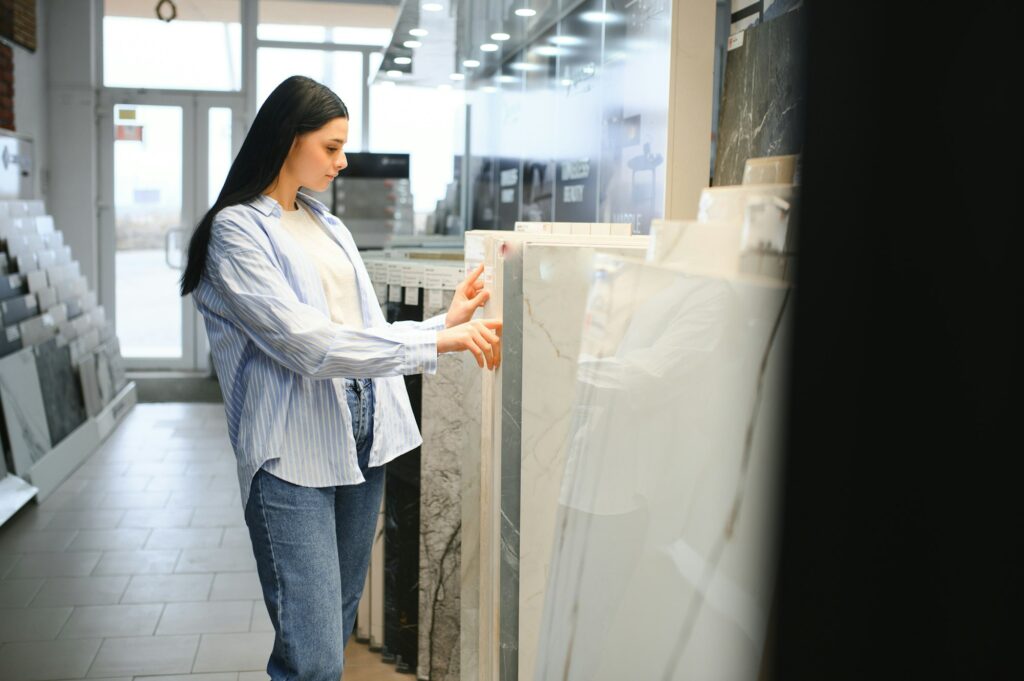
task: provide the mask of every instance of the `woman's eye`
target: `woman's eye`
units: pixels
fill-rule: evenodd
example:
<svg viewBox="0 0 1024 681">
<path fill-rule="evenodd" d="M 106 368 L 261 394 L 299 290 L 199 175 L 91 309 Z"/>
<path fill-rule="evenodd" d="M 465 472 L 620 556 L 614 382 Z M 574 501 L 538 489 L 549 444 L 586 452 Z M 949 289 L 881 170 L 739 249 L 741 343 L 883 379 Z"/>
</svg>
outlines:
<svg viewBox="0 0 1024 681">
<path fill-rule="evenodd" d="M 330 153 L 335 153 L 339 150 L 336 148 L 332 147 L 328 147 L 329 154 Z"/>
</svg>

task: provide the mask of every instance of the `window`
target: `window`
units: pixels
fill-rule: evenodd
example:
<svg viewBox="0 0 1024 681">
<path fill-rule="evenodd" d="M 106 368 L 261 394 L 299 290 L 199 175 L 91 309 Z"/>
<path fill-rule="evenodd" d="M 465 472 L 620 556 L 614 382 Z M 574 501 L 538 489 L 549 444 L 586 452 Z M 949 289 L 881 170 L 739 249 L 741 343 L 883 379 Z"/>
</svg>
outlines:
<svg viewBox="0 0 1024 681">
<path fill-rule="evenodd" d="M 458 91 L 433 88 L 376 84 L 370 88 L 371 104 L 371 137 L 369 151 L 410 153 L 411 159 L 410 176 L 415 212 L 422 214 L 435 211 L 437 199 L 444 198 L 447 186 L 453 178 L 457 123 L 461 118 L 462 94 Z"/>
<path fill-rule="evenodd" d="M 155 3 L 126 0 L 105 0 L 103 24 L 103 80 L 106 87 L 132 87 L 226 91 L 241 90 L 241 43 L 240 0 L 205 0 L 201 3 L 177 3 L 178 17 L 169 23 L 157 19 L 154 11 Z"/>
<path fill-rule="evenodd" d="M 362 96 L 362 54 L 357 52 L 322 50 L 306 50 L 283 48 L 259 48 L 257 55 L 257 101 L 259 106 L 282 81 L 293 75 L 307 76 L 331 88 L 344 102 L 349 112 L 350 121 L 348 150 L 357 151 L 364 147 L 361 134 Z"/>
<path fill-rule="evenodd" d="M 391 42 L 392 29 L 397 19 L 398 6 L 348 3 L 335 4 L 315 1 L 275 0 L 261 0 L 258 7 L 259 21 L 257 36 L 259 40 L 333 43 L 374 46 L 386 46 Z"/>
</svg>

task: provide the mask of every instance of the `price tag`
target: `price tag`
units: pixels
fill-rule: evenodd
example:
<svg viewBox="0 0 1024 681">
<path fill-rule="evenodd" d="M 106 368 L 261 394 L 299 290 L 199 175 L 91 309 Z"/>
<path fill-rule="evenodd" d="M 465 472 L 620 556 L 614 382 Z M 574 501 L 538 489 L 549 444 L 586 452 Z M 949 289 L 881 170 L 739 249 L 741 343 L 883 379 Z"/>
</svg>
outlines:
<svg viewBox="0 0 1024 681">
<path fill-rule="evenodd" d="M 402 287 L 397 285 L 392 285 L 388 284 L 388 302 L 395 303 L 402 303 Z"/>
<path fill-rule="evenodd" d="M 412 287 L 405 287 L 405 304 L 411 306 L 415 306 L 419 304 L 419 289 Z"/>
<path fill-rule="evenodd" d="M 426 289 L 426 300 L 423 309 L 432 311 L 442 309 L 444 304 L 443 301 L 443 293 L 441 289 Z"/>
</svg>

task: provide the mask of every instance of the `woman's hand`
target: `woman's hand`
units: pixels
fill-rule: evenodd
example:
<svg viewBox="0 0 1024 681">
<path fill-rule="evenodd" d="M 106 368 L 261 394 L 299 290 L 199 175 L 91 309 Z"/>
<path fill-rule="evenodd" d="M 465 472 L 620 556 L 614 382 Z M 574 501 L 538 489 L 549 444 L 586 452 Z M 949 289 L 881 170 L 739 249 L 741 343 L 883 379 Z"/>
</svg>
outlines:
<svg viewBox="0 0 1024 681">
<path fill-rule="evenodd" d="M 490 294 L 484 290 L 484 283 L 478 279 L 485 268 L 482 262 L 457 286 L 452 303 L 446 315 L 445 324 L 448 329 L 468 322 L 476 310 L 486 304 Z"/>
<path fill-rule="evenodd" d="M 437 332 L 437 350 L 438 354 L 451 352 L 468 351 L 472 352 L 481 368 L 486 365 L 488 369 L 496 369 L 500 366 L 501 358 L 501 351 L 500 340 L 502 325 L 501 320 L 491 319 L 474 320 Z"/>
</svg>

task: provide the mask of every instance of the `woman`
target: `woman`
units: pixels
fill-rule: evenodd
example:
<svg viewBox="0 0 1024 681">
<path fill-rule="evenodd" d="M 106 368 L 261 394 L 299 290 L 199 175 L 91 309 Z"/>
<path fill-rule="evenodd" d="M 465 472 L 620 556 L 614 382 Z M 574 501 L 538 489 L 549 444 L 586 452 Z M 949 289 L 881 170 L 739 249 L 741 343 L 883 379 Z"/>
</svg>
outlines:
<svg viewBox="0 0 1024 681">
<path fill-rule="evenodd" d="M 344 667 L 343 655 L 363 588 L 384 481 L 384 463 L 422 444 L 402 375 L 435 371 L 438 353 L 471 351 L 482 369 L 500 365 L 500 320 L 470 320 L 488 298 L 476 269 L 460 285 L 448 313 L 422 322 L 386 323 L 350 233 L 322 204 L 297 190 L 302 186 L 322 192 L 346 165 L 344 150 L 349 124 L 346 106 L 330 88 L 296 75 L 282 82 L 261 106 L 217 200 L 192 234 L 181 294 L 191 294 L 204 320 L 225 402 L 230 438 L 237 460 L 241 495 L 266 605 L 277 635 L 267 669 L 271 679 L 338 681 Z"/>
</svg>

